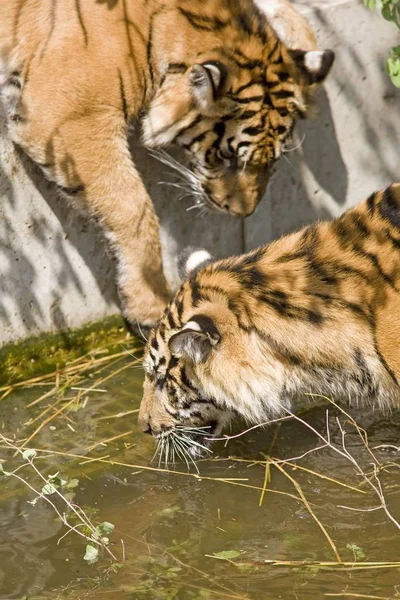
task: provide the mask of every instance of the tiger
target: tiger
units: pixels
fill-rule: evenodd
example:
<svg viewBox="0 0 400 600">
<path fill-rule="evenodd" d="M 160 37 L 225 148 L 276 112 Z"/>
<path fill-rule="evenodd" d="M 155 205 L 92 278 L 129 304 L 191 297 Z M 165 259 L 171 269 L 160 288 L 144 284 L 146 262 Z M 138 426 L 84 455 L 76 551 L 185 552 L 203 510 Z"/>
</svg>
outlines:
<svg viewBox="0 0 400 600">
<path fill-rule="evenodd" d="M 367 403 L 383 410 L 398 406 L 400 399 L 400 182 L 378 192 L 334 220 L 316 222 L 240 256 L 215 260 L 204 250 L 194 252 L 184 259 L 187 278 L 165 311 L 158 327 L 151 333 L 144 354 L 144 386 L 138 421 L 142 431 L 153 435 L 159 443 L 176 442 L 182 453 L 197 457 L 236 415 L 250 424 L 260 425 L 296 410 L 296 401 L 310 394 Z"/>
<path fill-rule="evenodd" d="M 173 143 L 185 151 L 188 165 L 182 168 L 186 185 L 197 201 L 214 210 L 242 217 L 252 213 L 264 192 L 271 166 L 284 150 L 296 120 L 306 116 L 315 88 L 325 80 L 334 60 L 333 50 L 317 50 L 315 37 L 307 21 L 285 0 L 104 0 L 0 0 L 0 84 L 10 137 L 56 186 L 62 196 L 90 214 L 100 224 L 115 261 L 122 312 L 130 323 L 151 327 L 156 324 L 172 295 L 163 272 L 157 215 L 129 151 L 128 134 L 132 126 L 146 148 L 159 151 Z"/>
</svg>

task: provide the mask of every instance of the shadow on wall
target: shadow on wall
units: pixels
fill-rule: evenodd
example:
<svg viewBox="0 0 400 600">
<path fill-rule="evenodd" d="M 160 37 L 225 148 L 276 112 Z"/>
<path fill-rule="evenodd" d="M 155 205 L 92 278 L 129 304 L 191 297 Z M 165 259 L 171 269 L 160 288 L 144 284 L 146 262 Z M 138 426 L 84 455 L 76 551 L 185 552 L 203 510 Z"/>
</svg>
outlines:
<svg viewBox="0 0 400 600">
<path fill-rule="evenodd" d="M 242 220 L 231 216 L 213 213 L 203 207 L 199 209 L 195 204 L 195 198 L 185 196 L 184 191 L 170 184 L 175 184 L 179 182 L 176 173 L 151 156 L 148 151 L 135 140 L 131 141 L 131 151 L 136 165 L 142 177 L 148 192 L 153 201 L 160 220 L 161 236 L 164 268 L 168 279 L 173 288 L 179 285 L 179 281 L 176 263 L 176 257 L 182 249 L 189 245 L 208 248 L 217 257 L 240 253 L 243 249 L 243 227 Z M 180 162 L 184 162 L 183 152 L 175 149 L 169 153 Z"/>
<path fill-rule="evenodd" d="M 0 113 L 0 139 L 5 140 L 0 163 L 0 322 L 3 329 L 15 327 L 15 323 L 22 323 L 21 328 L 28 334 L 41 329 L 66 330 L 70 323 L 70 314 L 65 314 L 63 307 L 64 295 L 73 292 L 84 301 L 90 291 L 85 287 L 80 276 L 80 265 L 74 264 L 72 248 L 77 252 L 89 269 L 105 302 L 111 305 L 117 301 L 112 264 L 106 254 L 99 227 L 80 214 L 59 196 L 54 185 L 48 182 L 31 160 L 8 140 L 4 115 Z"/>
<path fill-rule="evenodd" d="M 336 59 L 331 73 L 317 100 L 315 118 L 297 125 L 293 151 L 286 152 L 280 161 L 276 173 L 272 178 L 265 199 L 252 217 L 246 221 L 246 249 L 269 241 L 318 219 L 329 219 L 338 215 L 349 207 L 363 200 L 373 191 L 400 180 L 399 142 L 400 136 L 400 91 L 393 86 L 385 71 L 388 48 L 399 39 L 393 27 L 357 3 L 348 2 L 322 9 L 317 8 L 306 14 L 324 47 L 329 47 L 336 51 Z"/>
</svg>

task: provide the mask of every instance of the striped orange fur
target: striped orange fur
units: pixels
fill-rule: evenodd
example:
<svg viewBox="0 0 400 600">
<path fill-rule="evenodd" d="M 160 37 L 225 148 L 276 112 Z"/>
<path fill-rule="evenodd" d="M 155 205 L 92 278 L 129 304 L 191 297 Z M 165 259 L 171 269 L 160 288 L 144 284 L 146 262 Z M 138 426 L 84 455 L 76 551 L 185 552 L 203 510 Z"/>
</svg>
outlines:
<svg viewBox="0 0 400 600">
<path fill-rule="evenodd" d="M 308 392 L 370 403 L 380 408 L 398 405 L 400 400 L 400 184 L 396 184 L 373 195 L 331 222 L 318 222 L 241 256 L 214 261 L 189 276 L 165 312 L 157 329 L 152 332 L 144 354 L 145 380 L 139 422 L 143 430 L 150 431 L 157 437 L 167 436 L 179 426 L 208 427 L 210 431 L 219 432 L 235 412 L 252 423 L 259 423 L 281 414 L 292 405 L 294 399 Z"/>
</svg>

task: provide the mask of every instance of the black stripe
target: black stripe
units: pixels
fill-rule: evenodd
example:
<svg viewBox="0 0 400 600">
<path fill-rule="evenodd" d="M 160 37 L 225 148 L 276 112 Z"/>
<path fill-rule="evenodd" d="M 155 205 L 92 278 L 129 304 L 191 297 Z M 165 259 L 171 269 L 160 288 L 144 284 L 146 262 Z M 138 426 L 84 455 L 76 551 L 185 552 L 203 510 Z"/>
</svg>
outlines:
<svg viewBox="0 0 400 600">
<path fill-rule="evenodd" d="M 194 280 L 190 280 L 191 285 L 192 303 L 194 307 L 197 307 L 200 302 L 202 299 L 202 295 L 200 291 L 200 286 L 197 280 L 193 279 Z"/>
<path fill-rule="evenodd" d="M 240 120 L 246 120 L 251 118 L 259 114 L 258 111 L 254 110 L 245 110 L 240 116 Z"/>
<path fill-rule="evenodd" d="M 208 334 L 211 338 L 215 339 L 219 339 L 220 335 L 218 330 L 214 323 L 213 319 L 207 315 L 199 314 L 200 315 L 195 315 L 190 318 L 189 321 L 194 321 L 199 325 L 202 332 Z"/>
<path fill-rule="evenodd" d="M 181 367 L 180 373 L 180 377 L 182 384 L 190 390 L 198 393 L 199 390 L 193 385 L 187 376 L 184 367 Z"/>
<path fill-rule="evenodd" d="M 388 230 L 385 230 L 384 235 L 385 233 L 385 236 L 390 242 L 396 250 L 400 250 L 400 239 L 395 238 Z"/>
<path fill-rule="evenodd" d="M 374 336 L 374 348 L 378 356 L 381 363 L 395 384 L 398 385 L 399 383 L 394 373 L 387 363 L 385 359 L 381 353 L 378 347 L 378 345 L 376 337 L 376 331 L 374 328 L 373 338 Z"/>
<path fill-rule="evenodd" d="M 228 22 L 222 20 L 217 17 L 208 17 L 204 15 L 200 15 L 184 9 L 179 6 L 179 11 L 189 22 L 195 30 L 210 31 L 219 31 L 227 26 Z"/>
<path fill-rule="evenodd" d="M 381 200 L 378 205 L 380 214 L 384 220 L 388 221 L 395 229 L 400 229 L 400 209 L 399 204 L 396 199 L 392 187 L 388 187 L 382 194 Z"/>
<path fill-rule="evenodd" d="M 276 92 L 272 91 L 271 92 L 271 97 L 272 95 L 274 99 L 285 99 L 293 97 L 293 92 L 291 91 L 285 90 L 281 90 Z"/>
<path fill-rule="evenodd" d="M 120 92 L 122 108 L 123 113 L 125 122 L 129 121 L 128 120 L 128 109 L 125 91 L 123 79 L 121 71 L 118 69 L 119 80 L 120 88 Z"/>
<path fill-rule="evenodd" d="M 355 213 L 350 213 L 350 215 L 352 223 L 357 230 L 361 237 L 365 237 L 364 238 L 369 236 L 371 232 L 366 224 L 362 215 Z"/>
<path fill-rule="evenodd" d="M 83 192 L 84 192 L 85 188 L 84 185 L 81 185 L 73 187 L 65 187 L 57 184 L 57 188 L 62 192 L 66 194 L 71 196 L 75 196 Z"/>
<path fill-rule="evenodd" d="M 370 197 L 366 200 L 367 204 L 368 212 L 372 215 L 374 214 L 375 210 L 376 193 L 374 193 L 370 195 Z"/>
<path fill-rule="evenodd" d="M 302 320 L 305 320 L 314 325 L 321 325 L 326 319 L 321 312 L 307 308 L 299 307 L 289 303 L 283 298 L 275 298 L 269 291 L 261 294 L 257 295 L 257 299 L 261 302 L 267 304 L 272 308 L 280 315 L 286 318 L 290 318 Z"/>
<path fill-rule="evenodd" d="M 283 117 L 285 117 L 289 115 L 289 111 L 288 108 L 284 107 L 275 107 L 276 113 L 277 111 L 279 115 Z"/>
<path fill-rule="evenodd" d="M 180 129 L 179 133 L 177 137 L 182 135 L 193 127 L 195 126 L 202 121 L 203 121 L 203 115 L 201 114 L 199 114 L 186 126 Z M 182 117 L 183 116 L 179 117 L 182 118 Z"/>
<path fill-rule="evenodd" d="M 252 96 L 244 98 L 242 98 L 232 97 L 232 98 L 236 103 L 243 104 L 248 104 L 252 102 L 260 102 L 264 100 L 264 96 L 262 95 L 258 95 L 256 96 Z"/>
<path fill-rule="evenodd" d="M 170 328 L 173 329 L 177 328 L 177 324 L 176 324 L 173 316 L 170 310 L 168 308 L 166 315 L 167 320 Z"/>
<path fill-rule="evenodd" d="M 252 136 L 254 136 L 264 133 L 264 129 L 261 127 L 254 126 L 250 126 L 243 129 L 242 133 L 245 134 Z"/>
<path fill-rule="evenodd" d="M 182 63 L 170 63 L 168 66 L 167 73 L 175 74 L 187 72 L 188 66 L 186 63 L 180 62 Z"/>
<path fill-rule="evenodd" d="M 334 231 L 337 236 L 350 251 L 359 256 L 368 260 L 375 268 L 381 277 L 383 279 L 394 289 L 396 289 L 394 279 L 383 270 L 376 255 L 366 251 L 358 245 L 355 241 L 353 233 L 347 226 L 347 219 L 348 215 L 345 216 L 332 223 Z"/>
<path fill-rule="evenodd" d="M 153 39 L 153 35 L 154 19 L 163 11 L 164 7 L 162 5 L 160 8 L 151 14 L 150 18 L 147 45 L 146 51 L 148 68 L 150 76 L 151 83 L 153 88 L 154 82 L 154 75 L 152 67 L 152 55 Z"/>
<path fill-rule="evenodd" d="M 175 301 L 175 305 L 179 322 L 179 326 L 180 326 L 182 321 L 183 305 L 183 298 L 177 298 Z"/>
<path fill-rule="evenodd" d="M 359 369 L 360 373 L 360 382 L 364 388 L 366 388 L 369 396 L 376 395 L 377 390 L 370 370 L 360 349 L 356 348 L 354 352 L 354 359 Z"/>
<path fill-rule="evenodd" d="M 88 36 L 86 28 L 83 19 L 83 17 L 81 9 L 81 5 L 80 0 L 75 0 L 75 6 L 77 13 L 79 23 L 82 30 L 83 36 L 84 36 L 85 46 L 88 46 Z"/>
</svg>

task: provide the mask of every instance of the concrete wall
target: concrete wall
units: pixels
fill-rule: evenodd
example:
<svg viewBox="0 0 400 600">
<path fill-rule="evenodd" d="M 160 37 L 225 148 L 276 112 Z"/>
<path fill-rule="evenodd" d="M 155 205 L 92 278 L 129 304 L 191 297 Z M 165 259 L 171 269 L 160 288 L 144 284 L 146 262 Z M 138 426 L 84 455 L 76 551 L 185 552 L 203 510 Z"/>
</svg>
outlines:
<svg viewBox="0 0 400 600">
<path fill-rule="evenodd" d="M 296 5 L 305 12 L 316 31 L 320 46 L 335 49 L 337 58 L 328 82 L 320 94 L 319 109 L 315 118 L 298 125 L 296 137 L 299 147 L 281 159 L 266 195 L 255 214 L 244 223 L 240 220 L 213 214 L 199 215 L 197 210 L 190 211 L 191 199 L 179 200 L 174 189 L 158 183 L 167 179 L 165 167 L 149 157 L 144 149 L 133 144 L 132 151 L 161 220 L 165 268 L 171 283 L 177 283 L 175 260 L 177 252 L 187 244 L 203 245 L 219 256 L 240 252 L 244 248 L 250 248 L 316 219 L 335 216 L 376 189 L 400 179 L 400 91 L 394 88 L 385 73 L 384 66 L 389 46 L 399 44 L 399 36 L 392 25 L 364 8 L 361 0 L 297 0 Z M 26 158 L 18 153 L 7 138 L 3 119 L 0 113 L 0 345 L 42 332 L 76 327 L 119 311 L 111 266 L 98 231 L 57 197 L 52 187 Z"/>
</svg>

